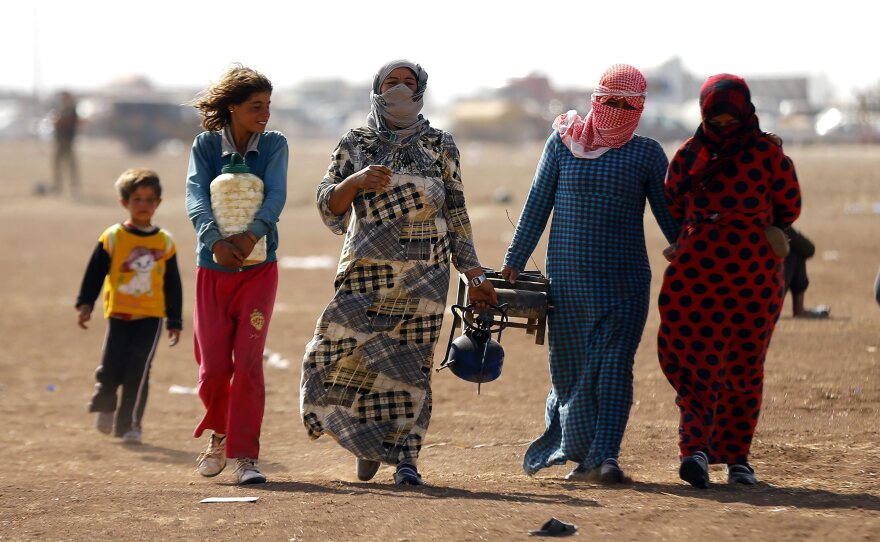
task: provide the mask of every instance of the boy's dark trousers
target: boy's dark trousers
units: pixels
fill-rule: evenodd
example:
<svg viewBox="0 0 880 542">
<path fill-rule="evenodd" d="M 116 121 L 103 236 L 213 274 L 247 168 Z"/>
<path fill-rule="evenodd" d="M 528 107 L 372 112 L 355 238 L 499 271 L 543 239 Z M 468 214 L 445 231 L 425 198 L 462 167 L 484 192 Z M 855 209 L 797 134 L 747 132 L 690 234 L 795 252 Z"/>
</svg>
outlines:
<svg viewBox="0 0 880 542">
<path fill-rule="evenodd" d="M 806 258 L 796 251 L 792 250 L 784 260 L 784 290 L 783 295 L 790 291 L 793 294 L 801 294 L 805 292 L 809 285 L 809 281 L 806 270 Z"/>
<path fill-rule="evenodd" d="M 96 371 L 96 391 L 89 405 L 89 412 L 116 412 L 114 436 L 120 437 L 129 431 L 140 431 L 142 419 L 147 399 L 150 367 L 161 332 L 162 318 L 151 317 L 131 320 L 109 318 L 101 364 Z M 122 385 L 122 396 L 117 409 L 117 388 Z"/>
</svg>

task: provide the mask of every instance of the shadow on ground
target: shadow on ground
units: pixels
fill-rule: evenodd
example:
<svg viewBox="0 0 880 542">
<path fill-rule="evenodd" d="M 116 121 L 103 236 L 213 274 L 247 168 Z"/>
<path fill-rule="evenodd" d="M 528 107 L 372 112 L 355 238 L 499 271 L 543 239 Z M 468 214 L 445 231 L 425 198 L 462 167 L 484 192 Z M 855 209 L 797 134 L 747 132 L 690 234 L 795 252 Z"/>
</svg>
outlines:
<svg viewBox="0 0 880 542">
<path fill-rule="evenodd" d="M 574 494 L 558 493 L 537 493 L 513 491 L 509 492 L 473 491 L 461 488 L 432 486 L 409 487 L 386 484 L 337 482 L 322 484 L 303 482 L 271 482 L 264 485 L 252 486 L 252 488 L 274 492 L 317 493 L 344 495 L 372 495 L 394 497 L 434 499 L 460 499 L 537 504 L 548 504 L 595 507 L 599 505 L 596 501 L 582 498 Z"/>
<path fill-rule="evenodd" d="M 703 490 L 680 484 L 637 483 L 630 487 L 635 491 L 647 493 L 657 493 L 690 498 L 696 498 L 715 501 L 721 503 L 743 503 L 755 506 L 784 506 L 796 508 L 819 509 L 858 509 L 880 511 L 880 496 L 863 493 L 836 493 L 831 491 L 798 487 L 778 487 L 762 482 L 752 487 L 724 485 L 719 484 Z"/>
</svg>

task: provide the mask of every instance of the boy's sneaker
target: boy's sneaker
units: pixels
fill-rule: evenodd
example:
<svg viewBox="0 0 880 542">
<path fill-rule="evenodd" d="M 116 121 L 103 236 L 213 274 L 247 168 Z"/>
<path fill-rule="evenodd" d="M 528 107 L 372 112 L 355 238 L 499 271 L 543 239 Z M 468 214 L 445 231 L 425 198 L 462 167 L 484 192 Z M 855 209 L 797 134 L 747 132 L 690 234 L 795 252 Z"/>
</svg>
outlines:
<svg viewBox="0 0 880 542">
<path fill-rule="evenodd" d="M 236 458 L 237 464 L 234 473 L 237 479 L 239 485 L 265 483 L 266 479 L 265 475 L 261 472 L 257 464 L 257 460 L 249 458 Z"/>
<path fill-rule="evenodd" d="M 679 474 L 681 479 L 686 481 L 694 487 L 702 489 L 708 489 L 709 485 L 708 458 L 704 452 L 700 451 L 693 455 L 685 457 L 681 462 Z"/>
<path fill-rule="evenodd" d="M 728 473 L 728 484 L 756 485 L 758 481 L 753 468 L 747 463 L 743 464 L 736 464 L 728 465 L 727 469 Z"/>
<path fill-rule="evenodd" d="M 115 413 L 113 412 L 97 412 L 96 415 L 95 426 L 98 431 L 104 434 L 109 434 L 112 432 L 113 428 Z"/>
<path fill-rule="evenodd" d="M 798 313 L 793 315 L 796 318 L 821 319 L 828 318 L 830 315 L 830 305 L 820 305 L 814 308 L 806 308 L 802 311 Z"/>
<path fill-rule="evenodd" d="M 142 435 L 140 431 L 132 430 L 123 434 L 121 438 L 124 444 L 142 444 Z"/>
<path fill-rule="evenodd" d="M 203 476 L 208 477 L 212 477 L 217 475 L 223 471 L 226 465 L 225 446 L 226 435 L 220 436 L 212 433 L 207 449 L 198 456 L 197 463 L 197 471 Z"/>
</svg>

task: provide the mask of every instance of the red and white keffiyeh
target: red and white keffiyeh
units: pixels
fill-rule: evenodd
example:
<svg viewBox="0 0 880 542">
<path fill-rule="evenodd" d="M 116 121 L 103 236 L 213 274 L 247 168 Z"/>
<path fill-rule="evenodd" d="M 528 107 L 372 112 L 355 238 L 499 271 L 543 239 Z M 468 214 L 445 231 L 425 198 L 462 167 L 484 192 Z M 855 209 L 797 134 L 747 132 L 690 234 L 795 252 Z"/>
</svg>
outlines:
<svg viewBox="0 0 880 542">
<path fill-rule="evenodd" d="M 598 86 L 591 96 L 592 109 L 584 120 L 573 109 L 556 118 L 552 127 L 559 132 L 563 142 L 576 157 L 590 159 L 597 158 L 612 148 L 619 148 L 632 139 L 644 107 L 647 83 L 641 72 L 633 66 L 622 64 L 616 64 L 607 69 L 602 75 Z M 604 104 L 611 98 L 622 98 L 635 109 L 622 109 Z"/>
</svg>

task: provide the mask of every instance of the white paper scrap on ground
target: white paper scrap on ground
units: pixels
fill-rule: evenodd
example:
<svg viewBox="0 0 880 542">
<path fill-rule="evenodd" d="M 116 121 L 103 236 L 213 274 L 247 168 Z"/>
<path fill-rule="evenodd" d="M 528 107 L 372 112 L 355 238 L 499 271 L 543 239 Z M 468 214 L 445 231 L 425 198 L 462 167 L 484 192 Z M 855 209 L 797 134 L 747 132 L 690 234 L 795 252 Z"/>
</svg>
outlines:
<svg viewBox="0 0 880 542">
<path fill-rule="evenodd" d="M 172 394 L 189 394 L 193 395 L 198 394 L 198 388 L 182 386 L 174 384 L 169 387 L 168 392 Z"/>
<path fill-rule="evenodd" d="M 255 502 L 260 498 L 255 496 L 250 497 L 214 497 L 206 498 L 200 501 L 200 503 L 219 503 L 242 502 Z"/>
</svg>

